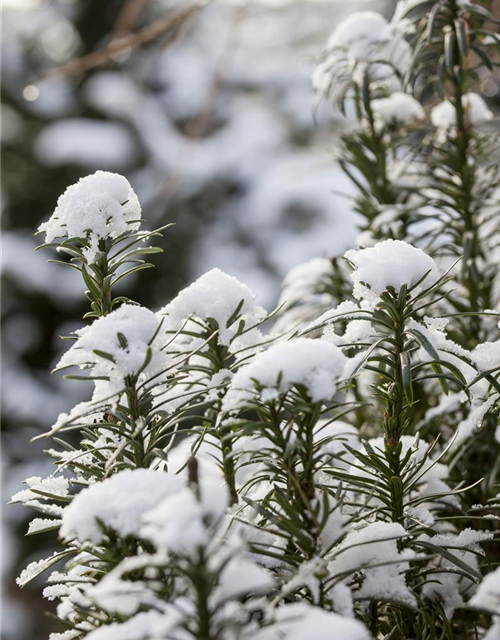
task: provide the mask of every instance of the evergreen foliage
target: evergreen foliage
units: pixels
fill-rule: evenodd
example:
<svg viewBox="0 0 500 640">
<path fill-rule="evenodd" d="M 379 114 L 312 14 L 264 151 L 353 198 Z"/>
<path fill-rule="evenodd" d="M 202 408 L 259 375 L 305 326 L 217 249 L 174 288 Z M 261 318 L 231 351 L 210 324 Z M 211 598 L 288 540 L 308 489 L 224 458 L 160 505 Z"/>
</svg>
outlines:
<svg viewBox="0 0 500 640">
<path fill-rule="evenodd" d="M 475 88 L 485 72 L 497 65 L 500 37 L 485 2 L 401 0 L 391 23 L 372 11 L 351 15 L 333 33 L 313 78 L 318 98 L 332 100 L 356 120 L 339 143 L 339 163 L 358 188 L 356 207 L 363 219 L 358 250 L 299 266 L 286 278 L 281 307 L 269 314 L 257 304 L 247 286 L 218 270 L 208 272 L 156 313 L 112 292 L 116 282 L 150 265 L 144 258 L 161 250 L 146 244 L 163 230 L 141 231 L 140 204 L 125 178 L 102 171 L 87 177 L 63 194 L 51 219 L 39 228 L 65 265 L 81 272 L 90 306 L 87 323 L 57 367 L 81 369 L 67 378 L 94 380 L 94 396 L 60 417 L 48 432 L 55 469 L 49 478 L 30 478 L 13 498 L 38 512 L 27 533 L 58 531 L 61 551 L 28 566 L 19 577 L 20 587 L 50 568 L 43 597 L 58 601 L 57 618 L 63 630 L 50 640 L 241 640 L 496 639 L 500 631 L 499 507 L 500 430 L 497 417 L 500 388 L 497 165 L 491 159 L 500 142 L 481 127 L 492 115 Z"/>
</svg>

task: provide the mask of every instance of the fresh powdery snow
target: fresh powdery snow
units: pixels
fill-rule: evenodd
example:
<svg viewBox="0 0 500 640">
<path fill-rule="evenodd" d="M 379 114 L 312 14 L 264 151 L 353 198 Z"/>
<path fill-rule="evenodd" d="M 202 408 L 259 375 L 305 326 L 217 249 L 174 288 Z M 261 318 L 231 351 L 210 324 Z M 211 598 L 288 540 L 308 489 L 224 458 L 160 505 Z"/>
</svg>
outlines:
<svg viewBox="0 0 500 640">
<path fill-rule="evenodd" d="M 49 494 L 50 496 L 65 497 L 69 494 L 69 480 L 62 476 L 43 478 L 36 476 L 25 479 L 24 483 L 28 485 L 29 489 L 22 490 L 13 495 L 11 499 L 11 503 L 26 503 L 35 500 L 45 499 L 47 497 L 42 494 Z"/>
<path fill-rule="evenodd" d="M 307 262 L 300 264 L 292 269 L 286 276 L 283 282 L 283 289 L 279 304 L 284 304 L 287 306 L 312 298 L 331 283 L 333 274 L 332 263 L 328 258 L 313 258 Z"/>
<path fill-rule="evenodd" d="M 339 348 L 323 340 L 316 339 L 299 338 L 272 346 L 266 351 L 257 355 L 251 363 L 241 368 L 232 379 L 228 392 L 223 401 L 223 410 L 232 411 L 251 404 L 257 397 L 257 384 L 264 389 L 260 392 L 262 400 L 274 398 L 291 390 L 294 386 L 303 385 L 313 402 L 327 401 L 332 399 L 335 394 L 338 379 L 342 376 L 343 369 L 347 360 Z"/>
<path fill-rule="evenodd" d="M 93 174 L 85 177 L 69 187 L 59 198 L 56 209 L 50 219 L 39 226 L 39 232 L 46 232 L 46 242 L 52 242 L 58 238 L 87 238 L 89 245 L 83 251 L 88 263 L 93 262 L 98 254 L 100 239 L 116 238 L 125 232 L 139 229 L 140 225 L 141 208 L 137 197 L 127 179 L 119 174 L 98 171 Z"/>
<path fill-rule="evenodd" d="M 387 124 L 395 123 L 406 124 L 416 120 L 425 118 L 425 112 L 421 104 L 414 97 L 409 94 L 401 92 L 394 92 L 389 97 L 385 98 L 376 99 L 371 102 L 371 106 L 374 116 L 379 122 Z"/>
<path fill-rule="evenodd" d="M 180 476 L 146 469 L 123 470 L 111 477 L 82 490 L 74 499 L 64 512 L 60 534 L 63 539 L 75 539 L 99 543 L 103 538 L 103 531 L 96 519 L 123 536 L 139 534 L 142 514 L 156 506 L 164 499 L 182 489 L 186 482 Z"/>
<path fill-rule="evenodd" d="M 146 612 L 141 612 L 122 623 L 114 623 L 97 628 L 84 637 L 88 640 L 143 640 L 146 636 L 152 640 L 159 640 L 163 638 L 168 638 L 174 640 L 184 640 L 187 636 L 181 632 L 176 633 L 175 628 L 182 620 L 182 613 L 172 605 L 164 607 L 164 611 L 151 610 Z"/>
<path fill-rule="evenodd" d="M 409 44 L 399 32 L 378 13 L 371 11 L 365 11 L 352 14 L 340 22 L 327 43 L 326 57 L 315 69 L 312 76 L 313 87 L 318 94 L 322 95 L 328 92 L 329 88 L 334 89 L 332 81 L 332 71 L 338 71 L 338 67 L 345 68 L 346 72 L 356 77 L 352 67 L 356 64 L 366 65 L 371 63 L 372 74 L 379 79 L 388 78 L 392 74 L 391 67 L 395 67 L 400 71 L 405 71 L 411 60 L 411 49 Z M 390 64 L 383 64 L 385 60 Z"/>
<path fill-rule="evenodd" d="M 462 99 L 462 103 L 465 110 L 465 116 L 469 123 L 473 126 L 492 119 L 493 114 L 482 97 L 479 94 L 471 92 L 463 95 Z M 441 129 L 445 129 L 456 126 L 457 122 L 456 110 L 454 105 L 450 101 L 446 100 L 434 107 L 431 111 L 431 121 L 434 126 Z"/>
<path fill-rule="evenodd" d="M 500 369 L 500 341 L 488 342 L 478 344 L 472 352 L 472 357 L 480 372 L 492 371 L 496 369 Z"/>
<path fill-rule="evenodd" d="M 158 504 L 152 505 L 151 509 L 144 513 L 142 520 L 145 523 L 140 532 L 141 537 L 151 540 L 157 548 L 165 552 L 191 556 L 207 539 L 207 523 L 216 522 L 224 515 L 228 502 L 228 495 L 220 474 L 214 467 L 214 463 L 210 462 L 199 466 L 199 496 L 196 496 L 192 489 L 186 486 L 176 493 L 171 493 L 162 501 Z M 181 476 L 171 476 L 177 479 Z"/>
<path fill-rule="evenodd" d="M 326 611 L 319 608 L 315 608 L 307 612 L 303 618 L 295 623 L 291 627 L 287 635 L 287 640 L 306 640 L 314 638 L 314 640 L 368 640 L 372 637 L 368 630 L 362 623 L 357 620 L 343 617 L 337 614 Z"/>
<path fill-rule="evenodd" d="M 327 46 L 329 50 L 340 48 L 345 49 L 348 57 L 358 60 L 362 60 L 367 58 L 371 52 L 373 45 L 385 41 L 388 36 L 388 23 L 381 14 L 371 11 L 354 13 L 349 16 L 339 24 L 329 39 Z"/>
<path fill-rule="evenodd" d="M 399 602 L 411 607 L 416 605 L 415 597 L 406 585 L 405 572 L 409 567 L 408 561 L 414 557 L 414 552 L 409 549 L 398 551 L 397 540 L 406 537 L 406 530 L 398 523 L 375 522 L 361 529 L 351 531 L 337 548 L 332 551 L 334 558 L 330 565 L 330 570 L 333 575 L 353 572 L 362 568 L 364 576 L 363 583 L 356 593 L 355 597 Z"/>
<path fill-rule="evenodd" d="M 166 316 L 165 329 L 173 331 L 177 331 L 182 327 L 188 318 L 195 318 L 202 321 L 213 319 L 219 327 L 218 342 L 223 345 L 229 345 L 237 332 L 240 320 L 245 321 L 246 329 L 260 322 L 266 317 L 266 311 L 255 304 L 253 292 L 236 278 L 225 273 L 216 267 L 208 272 L 182 291 L 168 304 L 158 312 L 159 318 Z M 234 314 L 239 307 L 239 316 L 236 322 Z"/>
<path fill-rule="evenodd" d="M 276 622 L 269 627 L 263 629 L 251 637 L 255 640 L 280 640 L 286 638 L 286 640 L 371 640 L 372 636 L 364 624 L 357 620 L 326 611 L 318 607 L 311 606 L 303 602 L 285 605 L 275 610 Z"/>
<path fill-rule="evenodd" d="M 152 311 L 137 305 L 124 304 L 111 313 L 96 320 L 90 325 L 76 331 L 77 341 L 62 357 L 57 365 L 58 369 L 76 365 L 82 367 L 92 366 L 94 375 L 108 376 L 110 380 L 123 384 L 124 378 L 138 373 L 145 364 L 149 348 L 151 347 L 152 356 L 147 366 L 147 373 L 158 373 L 166 366 L 167 357 L 160 349 L 158 339 L 151 345 L 160 327 L 158 318 Z M 108 354 L 110 358 L 100 355 L 96 351 Z"/>
<path fill-rule="evenodd" d="M 355 271 L 350 275 L 354 284 L 353 294 L 357 299 L 364 298 L 372 301 L 379 296 L 389 287 L 394 287 L 397 293 L 403 284 L 412 287 L 426 275 L 419 288 L 428 288 L 438 280 L 439 274 L 434 260 L 421 250 L 403 241 L 389 239 L 378 243 L 374 247 L 346 252 L 345 257 L 355 267 Z"/>
<path fill-rule="evenodd" d="M 30 535 L 52 529 L 60 526 L 62 520 L 58 519 L 36 518 L 29 523 L 28 531 L 28 535 Z"/>
<path fill-rule="evenodd" d="M 485 610 L 500 616 L 500 567 L 494 571 L 485 576 L 479 586 L 476 592 L 472 598 L 469 604 L 474 607 Z"/>
<path fill-rule="evenodd" d="M 261 593 L 269 591 L 276 584 L 270 572 L 257 564 L 251 559 L 236 555 L 228 562 L 221 573 L 219 585 L 214 599 L 219 603 L 229 600 L 238 598 L 249 593 Z"/>
</svg>

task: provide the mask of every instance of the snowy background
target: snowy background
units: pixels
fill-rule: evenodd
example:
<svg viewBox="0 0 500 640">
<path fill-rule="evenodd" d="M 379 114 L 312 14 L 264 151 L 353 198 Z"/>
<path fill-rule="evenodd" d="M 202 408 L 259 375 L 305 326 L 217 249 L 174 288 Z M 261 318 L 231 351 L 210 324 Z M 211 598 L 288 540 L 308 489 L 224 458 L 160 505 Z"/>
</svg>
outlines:
<svg viewBox="0 0 500 640">
<path fill-rule="evenodd" d="M 40 443 L 30 445 L 28 440 L 50 426 L 61 411 L 70 409 L 85 394 L 84 386 L 47 374 L 67 345 L 58 338 L 80 326 L 86 309 L 83 287 L 75 271 L 48 264 L 49 252 L 32 253 L 37 244 L 32 232 L 52 213 L 58 196 L 80 177 L 101 168 L 125 174 L 140 198 L 148 229 L 175 221 L 160 243 L 166 253 L 154 259 L 157 267 L 127 285 L 127 295 L 154 309 L 162 305 L 191 280 L 215 265 L 240 278 L 256 292 L 258 303 L 270 310 L 278 300 L 281 280 L 289 269 L 312 257 L 340 253 L 354 243 L 356 221 L 348 197 L 353 190 L 333 161 L 336 135 L 347 124 L 325 104 L 315 111 L 309 75 L 327 38 L 346 11 L 373 9 L 391 14 L 392 2 L 317 0 L 238 0 L 214 2 L 192 17 L 173 38 L 167 34 L 142 47 L 122 52 L 116 59 L 84 73 L 64 74 L 45 80 L 49 70 L 104 46 L 117 28 L 137 30 L 191 3 L 165 0 L 3 0 L 3 290 L 3 505 L 25 477 L 44 474 Z M 29 511 L 17 506 L 4 508 L 3 547 L 4 599 L 2 639 L 7 640 L 47 638 L 51 622 L 41 613 L 48 605 L 33 591 L 17 589 L 12 578 L 28 561 L 41 556 L 40 544 L 50 546 L 52 537 L 23 538 Z M 140 8 L 133 24 L 127 24 L 124 9 L 133 5 Z"/>
</svg>

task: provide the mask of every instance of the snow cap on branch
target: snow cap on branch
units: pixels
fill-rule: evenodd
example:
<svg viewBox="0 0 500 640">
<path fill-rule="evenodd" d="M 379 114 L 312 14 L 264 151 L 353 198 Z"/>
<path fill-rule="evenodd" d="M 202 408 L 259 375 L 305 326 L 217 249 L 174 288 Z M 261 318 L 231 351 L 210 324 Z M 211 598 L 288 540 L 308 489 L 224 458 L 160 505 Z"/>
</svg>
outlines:
<svg viewBox="0 0 500 640">
<path fill-rule="evenodd" d="M 108 376 L 112 380 L 123 381 L 125 377 L 137 374 L 147 364 L 147 373 L 158 373 L 166 363 L 166 357 L 160 350 L 159 342 L 154 340 L 159 328 L 159 320 L 153 312 L 139 305 L 124 304 L 116 310 L 96 320 L 90 325 L 76 331 L 77 341 L 62 357 L 57 365 L 57 369 L 73 366 L 94 367 L 94 373 Z M 151 352 L 151 359 L 147 362 L 149 349 Z"/>
<path fill-rule="evenodd" d="M 397 293 L 402 285 L 406 284 L 410 288 L 426 276 L 419 288 L 429 287 L 438 280 L 439 274 L 434 260 L 421 250 L 403 241 L 390 239 L 377 243 L 374 247 L 358 250 L 349 250 L 344 257 L 356 268 L 350 276 L 354 284 L 353 295 L 359 299 L 375 300 L 389 287 L 394 287 Z"/>
<path fill-rule="evenodd" d="M 470 606 L 488 611 L 500 615 L 500 568 L 498 568 L 486 576 L 482 581 L 470 602 Z"/>
<path fill-rule="evenodd" d="M 241 368 L 234 377 L 223 403 L 224 410 L 231 411 L 251 404 L 260 398 L 264 402 L 286 393 L 298 385 L 304 386 L 312 401 L 317 402 L 331 400 L 335 394 L 337 382 L 342 375 L 344 366 L 347 360 L 339 348 L 323 340 L 300 338 L 272 346 L 266 351 L 256 356 L 252 363 Z"/>
<path fill-rule="evenodd" d="M 384 98 L 376 99 L 371 102 L 371 106 L 375 119 L 382 124 L 390 124 L 394 123 L 403 124 L 407 124 L 413 121 L 425 118 L 425 113 L 421 104 L 412 96 L 403 92 L 394 92 L 391 96 Z"/>
<path fill-rule="evenodd" d="M 371 640 L 372 636 L 364 624 L 357 620 L 349 618 L 301 602 L 286 605 L 276 609 L 276 623 L 270 627 L 263 629 L 255 635 L 255 640 L 278 640 L 286 637 L 287 640 Z"/>
<path fill-rule="evenodd" d="M 347 574 L 363 568 L 364 581 L 357 591 L 357 597 L 377 600 L 396 601 L 413 608 L 416 604 L 415 597 L 406 584 L 405 573 L 409 568 L 409 560 L 414 559 L 415 553 L 410 549 L 398 550 L 397 541 L 406 535 L 405 529 L 398 523 L 375 522 L 361 529 L 351 531 L 342 542 L 334 551 L 334 559 L 330 566 L 332 574 Z"/>
<path fill-rule="evenodd" d="M 327 48 L 329 50 L 340 48 L 344 49 L 348 57 L 357 60 L 363 60 L 368 58 L 374 45 L 384 42 L 388 36 L 388 22 L 381 14 L 371 11 L 366 11 L 352 14 L 340 22 L 328 41 Z"/>
<path fill-rule="evenodd" d="M 83 248 L 84 256 L 89 263 L 94 261 L 99 251 L 99 240 L 118 237 L 125 232 L 138 230 L 140 226 L 141 209 L 137 196 L 126 178 L 118 174 L 102 171 L 98 171 L 81 179 L 70 187 L 59 197 L 56 209 L 50 219 L 40 225 L 39 232 L 46 232 L 46 242 L 52 242 L 58 238 L 73 238 L 86 239 L 89 245 Z"/>
<path fill-rule="evenodd" d="M 246 329 L 258 323 L 265 318 L 266 312 L 263 308 L 256 305 L 254 301 L 254 296 L 250 289 L 236 278 L 225 273 L 219 269 L 215 268 L 206 273 L 188 287 L 183 290 L 168 304 L 158 312 L 159 317 L 166 316 L 165 323 L 165 330 L 176 331 L 181 329 L 187 319 L 193 318 L 205 323 L 210 319 L 214 320 L 219 327 L 218 338 L 219 344 L 228 345 L 237 333 L 240 321 L 244 321 Z M 238 317 L 234 314 L 239 308 Z"/>
<path fill-rule="evenodd" d="M 185 481 L 181 476 L 147 469 L 135 469 L 122 471 L 81 491 L 64 511 L 60 534 L 63 539 L 70 540 L 75 538 L 82 542 L 87 541 L 98 543 L 103 540 L 104 533 L 99 523 L 111 529 L 123 537 L 130 535 L 138 535 L 141 527 L 141 516 L 168 496 L 180 491 L 185 485 Z"/>
<path fill-rule="evenodd" d="M 493 115 L 483 98 L 477 93 L 470 92 L 462 95 L 462 102 L 465 112 L 465 118 L 470 125 L 474 126 L 492 119 Z M 435 106 L 431 111 L 431 121 L 434 126 L 441 129 L 448 129 L 457 125 L 457 121 L 456 108 L 450 101 L 446 100 Z"/>
</svg>

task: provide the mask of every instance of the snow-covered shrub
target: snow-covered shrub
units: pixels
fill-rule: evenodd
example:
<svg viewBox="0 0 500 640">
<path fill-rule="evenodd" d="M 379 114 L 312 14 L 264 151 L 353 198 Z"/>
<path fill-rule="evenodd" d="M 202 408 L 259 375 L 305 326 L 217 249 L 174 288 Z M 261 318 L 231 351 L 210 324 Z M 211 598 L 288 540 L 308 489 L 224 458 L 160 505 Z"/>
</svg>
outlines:
<svg viewBox="0 0 500 640">
<path fill-rule="evenodd" d="M 58 368 L 78 367 L 95 385 L 93 397 L 60 417 L 48 433 L 58 447 L 47 450 L 57 466 L 50 478 L 31 477 L 13 499 L 38 511 L 28 534 L 57 530 L 62 550 L 29 565 L 18 578 L 21 586 L 53 566 L 43 596 L 58 601 L 57 616 L 64 630 L 50 640 L 189 640 L 292 640 L 445 639 L 495 638 L 499 628 L 498 551 L 498 426 L 500 351 L 495 322 L 498 318 L 496 237 L 494 167 L 485 160 L 496 139 L 487 140 L 474 128 L 491 114 L 472 88 L 479 69 L 468 69 L 470 51 L 485 65 L 484 45 L 490 17 L 483 6 L 462 2 L 400 2 L 391 23 L 372 11 L 353 15 L 336 28 L 313 80 L 320 97 L 332 96 L 356 122 L 341 138 L 338 162 L 359 188 L 355 203 L 363 218 L 358 249 L 296 267 L 285 280 L 280 307 L 268 315 L 246 285 L 216 269 L 204 275 L 156 313 L 112 293 L 117 280 L 149 265 L 139 256 L 159 250 L 138 243 L 160 233 L 139 231 L 139 203 L 124 177 L 98 172 L 67 189 L 50 221 L 41 226 L 49 245 L 70 256 L 66 264 L 82 272 L 94 321 L 74 334 L 76 341 L 61 359 Z"/>
</svg>

